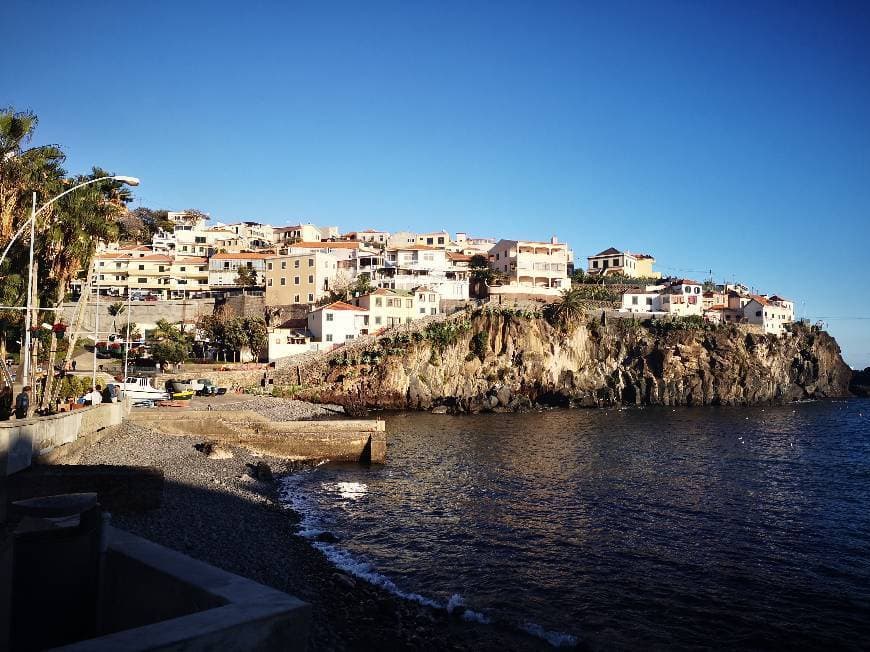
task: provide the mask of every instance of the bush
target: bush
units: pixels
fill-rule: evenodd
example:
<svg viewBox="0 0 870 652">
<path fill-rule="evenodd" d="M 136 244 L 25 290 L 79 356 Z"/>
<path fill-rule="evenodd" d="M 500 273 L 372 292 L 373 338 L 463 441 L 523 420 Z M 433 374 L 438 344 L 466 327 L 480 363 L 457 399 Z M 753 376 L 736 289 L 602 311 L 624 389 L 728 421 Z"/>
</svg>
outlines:
<svg viewBox="0 0 870 652">
<path fill-rule="evenodd" d="M 488 332 L 482 331 L 475 334 L 471 339 L 469 343 L 469 348 L 471 353 L 483 361 L 486 355 L 488 348 Z"/>
</svg>

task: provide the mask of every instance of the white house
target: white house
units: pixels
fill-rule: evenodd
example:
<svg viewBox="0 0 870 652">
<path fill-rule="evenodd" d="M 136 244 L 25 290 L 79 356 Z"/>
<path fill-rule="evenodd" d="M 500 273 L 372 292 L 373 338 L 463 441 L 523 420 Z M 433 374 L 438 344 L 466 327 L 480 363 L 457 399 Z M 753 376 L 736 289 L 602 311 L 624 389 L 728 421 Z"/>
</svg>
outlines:
<svg viewBox="0 0 870 652">
<path fill-rule="evenodd" d="M 662 286 L 649 286 L 645 288 L 632 288 L 628 290 L 623 294 L 622 299 L 621 312 L 642 313 L 649 313 L 662 312 L 661 290 Z"/>
<path fill-rule="evenodd" d="M 680 316 L 702 315 L 703 311 L 702 285 L 697 281 L 686 279 L 680 279 L 673 282 L 661 292 L 661 308 L 663 312 L 673 315 Z"/>
<path fill-rule="evenodd" d="M 270 329 L 268 335 L 268 361 L 273 362 L 278 359 L 318 350 L 321 345 L 317 342 L 312 341 L 311 333 L 307 330 L 307 318 L 288 320 L 276 327 Z"/>
<path fill-rule="evenodd" d="M 365 309 L 339 301 L 328 305 L 317 308 L 308 314 L 307 319 L 308 329 L 314 337 L 325 345 L 338 345 L 357 338 L 360 334 L 368 334 L 369 320 L 369 312 Z"/>
<path fill-rule="evenodd" d="M 794 320 L 793 303 L 778 296 L 775 301 L 770 298 L 759 295 L 753 295 L 750 301 L 746 303 L 743 309 L 744 320 L 748 323 L 761 325 L 765 333 L 780 335 L 784 333 L 786 324 L 791 324 Z"/>
<path fill-rule="evenodd" d="M 208 283 L 212 289 L 218 289 L 222 287 L 238 287 L 237 279 L 239 267 L 247 267 L 256 273 L 257 285 L 265 285 L 266 260 L 274 255 L 256 252 L 243 252 L 241 253 L 218 253 L 209 258 Z"/>
</svg>

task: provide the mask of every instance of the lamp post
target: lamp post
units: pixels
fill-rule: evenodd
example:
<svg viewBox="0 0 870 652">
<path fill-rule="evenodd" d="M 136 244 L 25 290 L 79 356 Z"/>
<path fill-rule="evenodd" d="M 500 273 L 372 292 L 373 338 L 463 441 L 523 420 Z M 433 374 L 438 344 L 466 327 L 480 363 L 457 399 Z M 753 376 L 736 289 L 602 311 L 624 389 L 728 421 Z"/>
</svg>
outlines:
<svg viewBox="0 0 870 652">
<path fill-rule="evenodd" d="M 2 263 L 15 241 L 22 235 L 26 228 L 30 227 L 30 243 L 27 294 L 27 307 L 25 313 L 25 331 L 24 358 L 22 372 L 22 381 L 27 384 L 31 368 L 31 336 L 32 314 L 34 307 L 35 280 L 33 276 L 33 264 L 36 217 L 50 206 L 63 197 L 84 186 L 107 180 L 114 180 L 132 186 L 136 186 L 140 184 L 139 178 L 119 175 L 112 175 L 89 180 L 76 185 L 52 198 L 38 209 L 36 207 L 36 191 L 32 195 L 32 208 L 30 217 L 12 237 L 0 257 L 0 265 Z"/>
</svg>

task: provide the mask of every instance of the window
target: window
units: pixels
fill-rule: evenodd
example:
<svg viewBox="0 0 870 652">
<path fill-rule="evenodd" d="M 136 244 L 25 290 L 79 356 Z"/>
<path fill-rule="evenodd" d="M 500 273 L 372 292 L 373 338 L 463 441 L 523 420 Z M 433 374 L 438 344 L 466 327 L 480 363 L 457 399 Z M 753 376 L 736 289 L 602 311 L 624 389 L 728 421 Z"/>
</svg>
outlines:
<svg viewBox="0 0 870 652">
<path fill-rule="evenodd" d="M 308 296 L 308 302 L 310 303 L 314 301 L 314 295 L 311 293 L 309 293 Z"/>
<path fill-rule="evenodd" d="M 223 263 L 223 268 L 224 270 L 228 270 L 230 267 L 228 260 Z"/>
<path fill-rule="evenodd" d="M 325 341 L 330 342 L 334 341 L 333 340 L 333 335 L 331 334 L 326 334 L 325 339 Z"/>
<path fill-rule="evenodd" d="M 141 263 L 138 267 L 139 270 L 142 271 L 144 270 L 144 265 L 141 265 Z"/>
<path fill-rule="evenodd" d="M 271 270 L 270 271 L 273 269 L 273 265 L 271 262 L 267 262 L 267 270 Z"/>
<path fill-rule="evenodd" d="M 429 245 L 433 245 L 434 243 L 434 241 L 432 237 L 430 237 L 426 239 L 426 244 Z"/>
<path fill-rule="evenodd" d="M 99 266 L 102 266 L 100 267 L 104 266 L 104 262 L 102 261 L 100 261 L 99 264 Z"/>
<path fill-rule="evenodd" d="M 413 306 L 413 300 L 411 299 L 406 299 L 405 302 L 405 307 L 408 308 L 412 308 Z"/>
<path fill-rule="evenodd" d="M 438 237 L 438 244 L 445 244 L 445 239 L 442 235 L 441 237 Z"/>
<path fill-rule="evenodd" d="M 609 261 L 605 260 L 601 262 L 603 263 L 602 269 L 608 269 L 609 267 Z"/>
<path fill-rule="evenodd" d="M 653 301 L 652 297 L 647 297 L 646 299 L 646 303 L 648 306 L 652 306 L 653 302 Z"/>
<path fill-rule="evenodd" d="M 315 265 L 315 261 L 313 258 L 309 258 L 308 261 L 308 265 L 309 267 L 313 267 Z M 329 264 L 325 265 L 328 266 L 328 265 Z"/>
<path fill-rule="evenodd" d="M 334 315 L 333 313 L 327 312 L 326 315 L 326 321 L 330 322 L 333 321 L 334 321 Z"/>
<path fill-rule="evenodd" d="M 267 278 L 267 286 L 271 287 L 272 285 L 273 279 L 269 278 L 268 280 Z"/>
<path fill-rule="evenodd" d="M 287 285 L 286 284 L 286 279 L 285 277 L 281 277 L 280 281 L 280 285 L 283 286 Z"/>
<path fill-rule="evenodd" d="M 614 267 L 618 267 L 620 263 L 620 259 L 618 258 L 614 259 L 613 260 L 613 265 Z"/>
<path fill-rule="evenodd" d="M 598 261 L 596 260 L 594 261 L 592 261 L 592 265 L 593 269 L 597 269 L 598 267 Z"/>
<path fill-rule="evenodd" d="M 435 307 L 431 308 L 431 315 L 436 315 L 437 313 L 437 308 L 433 308 Z"/>
<path fill-rule="evenodd" d="M 308 283 L 314 283 L 314 277 L 313 275 L 309 275 L 308 278 Z"/>
<path fill-rule="evenodd" d="M 186 267 L 185 266 L 181 266 L 179 270 L 183 272 L 186 271 Z"/>
<path fill-rule="evenodd" d="M 381 325 L 382 323 L 382 317 L 378 316 L 376 316 L 375 319 L 375 325 Z"/>
<path fill-rule="evenodd" d="M 294 262 L 294 268 L 298 269 L 300 267 L 300 263 L 299 259 L 295 259 Z"/>
<path fill-rule="evenodd" d="M 140 277 L 137 279 L 137 283 L 144 284 L 148 281 L 146 280 L 148 279 Z"/>
<path fill-rule="evenodd" d="M 352 334 L 347 334 L 345 337 L 346 340 L 352 340 L 354 339 L 354 335 Z"/>
<path fill-rule="evenodd" d="M 436 299 L 434 294 L 430 294 L 429 297 L 429 301 L 432 303 L 434 303 Z"/>
<path fill-rule="evenodd" d="M 294 295 L 294 303 L 299 303 L 299 299 L 300 295 Z"/>
<path fill-rule="evenodd" d="M 295 285 L 299 285 L 300 283 L 300 277 L 296 276 L 295 278 L 294 276 L 294 283 Z"/>
<path fill-rule="evenodd" d="M 375 298 L 375 306 L 377 307 L 381 307 L 382 305 L 382 300 L 380 297 L 376 297 L 378 298 Z"/>
<path fill-rule="evenodd" d="M 421 314 L 425 314 L 426 310 L 426 308 L 424 307 L 420 307 L 419 309 L 419 313 Z"/>
<path fill-rule="evenodd" d="M 637 296 L 633 296 L 632 299 L 632 305 L 638 305 L 638 298 Z"/>
<path fill-rule="evenodd" d="M 756 311 L 756 317 L 761 317 L 762 315 L 762 311 Z"/>
<path fill-rule="evenodd" d="M 287 267 L 287 261 L 281 261 L 281 269 L 286 269 Z"/>
</svg>

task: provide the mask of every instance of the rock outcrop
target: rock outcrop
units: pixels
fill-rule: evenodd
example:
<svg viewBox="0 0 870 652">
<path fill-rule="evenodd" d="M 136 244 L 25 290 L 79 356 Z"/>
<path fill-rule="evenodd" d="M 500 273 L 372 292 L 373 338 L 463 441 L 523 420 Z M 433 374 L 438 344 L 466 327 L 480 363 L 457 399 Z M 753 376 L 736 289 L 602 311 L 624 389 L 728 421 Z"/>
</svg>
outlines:
<svg viewBox="0 0 870 652">
<path fill-rule="evenodd" d="M 450 322 L 449 328 L 382 338 L 376 346 L 361 352 L 338 354 L 295 375 L 306 378 L 300 398 L 368 408 L 419 409 L 447 408 L 454 412 L 503 411 L 527 408 L 535 404 L 596 407 L 620 404 L 641 405 L 750 405 L 847 396 L 851 372 L 843 361 L 836 341 L 823 331 L 801 327 L 781 337 L 752 333 L 738 327 L 705 327 L 694 324 L 642 323 L 629 319 L 584 318 L 567 333 L 540 317 L 506 312 L 482 312 Z"/>
</svg>

